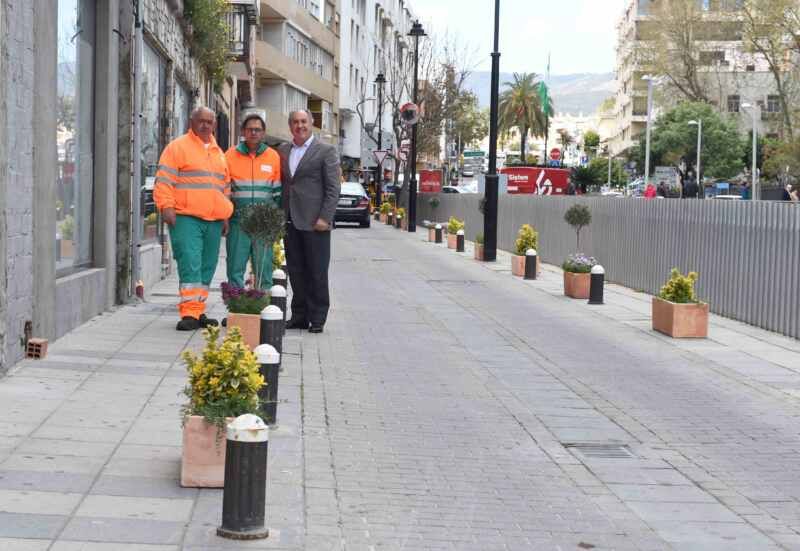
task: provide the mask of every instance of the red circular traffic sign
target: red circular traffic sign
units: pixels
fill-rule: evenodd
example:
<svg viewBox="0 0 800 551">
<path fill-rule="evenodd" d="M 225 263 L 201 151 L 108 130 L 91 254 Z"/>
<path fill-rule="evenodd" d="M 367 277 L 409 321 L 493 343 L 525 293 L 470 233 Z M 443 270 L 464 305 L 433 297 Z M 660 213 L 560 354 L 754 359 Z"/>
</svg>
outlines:
<svg viewBox="0 0 800 551">
<path fill-rule="evenodd" d="M 561 153 L 560 149 L 556 148 L 553 148 L 550 152 L 550 159 L 558 161 L 561 157 Z"/>
</svg>

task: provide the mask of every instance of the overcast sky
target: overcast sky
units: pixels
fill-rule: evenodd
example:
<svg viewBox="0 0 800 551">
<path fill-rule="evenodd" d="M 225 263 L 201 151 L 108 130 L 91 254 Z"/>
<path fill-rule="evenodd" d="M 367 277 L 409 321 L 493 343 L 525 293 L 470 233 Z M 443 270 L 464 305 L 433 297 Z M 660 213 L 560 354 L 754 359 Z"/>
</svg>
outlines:
<svg viewBox="0 0 800 551">
<path fill-rule="evenodd" d="M 552 54 L 551 74 L 562 74 L 586 72 L 597 73 L 614 71 L 615 25 L 624 7 L 630 0 L 500 0 L 500 70 L 504 72 L 532 72 L 543 74 L 546 68 L 548 51 Z M 431 26 L 435 32 L 457 35 L 461 41 L 470 43 L 477 52 L 478 70 L 489 70 L 491 66 L 490 54 L 492 50 L 494 6 L 494 0 L 411 0 L 410 5 L 426 27 Z"/>
</svg>

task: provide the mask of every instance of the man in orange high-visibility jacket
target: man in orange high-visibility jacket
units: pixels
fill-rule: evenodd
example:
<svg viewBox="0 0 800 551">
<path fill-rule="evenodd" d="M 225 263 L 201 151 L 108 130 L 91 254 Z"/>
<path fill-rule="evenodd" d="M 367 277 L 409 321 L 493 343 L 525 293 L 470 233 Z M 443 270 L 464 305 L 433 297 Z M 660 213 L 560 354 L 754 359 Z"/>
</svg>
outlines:
<svg viewBox="0 0 800 551">
<path fill-rule="evenodd" d="M 272 284 L 273 243 L 255 243 L 241 228 L 241 216 L 249 205 L 260 203 L 268 203 L 280 208 L 282 192 L 280 158 L 277 151 L 267 146 L 264 142 L 266 127 L 265 119 L 259 112 L 251 112 L 245 116 L 241 127 L 244 140 L 235 147 L 231 147 L 226 153 L 231 179 L 231 197 L 234 204 L 234 210 L 226 240 L 227 278 L 229 284 L 238 287 L 244 287 L 244 275 L 248 260 L 250 260 L 255 279 L 254 286 L 261 289 L 270 288 Z"/>
<path fill-rule="evenodd" d="M 213 133 L 216 126 L 215 113 L 208 108 L 200 107 L 192 112 L 189 132 L 169 143 L 160 157 L 153 195 L 155 202 L 170 230 L 171 245 L 178 266 L 180 303 L 178 307 L 181 318 L 176 330 L 187 331 L 218 324 L 217 320 L 206 317 L 205 308 L 209 287 L 217 265 L 221 236 L 227 233 L 229 219 L 234 208 L 229 198 L 230 193 L 229 174 L 225 155 L 216 143 Z"/>
</svg>

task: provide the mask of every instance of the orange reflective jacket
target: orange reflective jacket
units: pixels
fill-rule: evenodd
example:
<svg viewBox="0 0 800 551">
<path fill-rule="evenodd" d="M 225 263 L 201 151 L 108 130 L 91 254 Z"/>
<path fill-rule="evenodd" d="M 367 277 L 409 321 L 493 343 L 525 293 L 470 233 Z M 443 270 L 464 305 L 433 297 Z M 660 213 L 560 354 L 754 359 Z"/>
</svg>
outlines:
<svg viewBox="0 0 800 551">
<path fill-rule="evenodd" d="M 225 156 L 213 137 L 207 147 L 197 135 L 190 129 L 186 134 L 177 138 L 167 145 L 160 159 L 153 194 L 157 209 L 174 208 L 177 214 L 187 215 L 210 221 L 229 219 L 233 211 L 233 206 L 228 197 L 230 193 L 229 174 Z"/>
<path fill-rule="evenodd" d="M 234 204 L 234 220 L 238 217 L 243 208 L 250 204 L 267 202 L 279 207 L 281 206 L 282 187 L 281 182 L 281 162 L 278 152 L 262 143 L 256 152 L 251 153 L 243 141 L 238 146 L 230 148 L 226 153 L 231 182 L 231 198 Z"/>
</svg>

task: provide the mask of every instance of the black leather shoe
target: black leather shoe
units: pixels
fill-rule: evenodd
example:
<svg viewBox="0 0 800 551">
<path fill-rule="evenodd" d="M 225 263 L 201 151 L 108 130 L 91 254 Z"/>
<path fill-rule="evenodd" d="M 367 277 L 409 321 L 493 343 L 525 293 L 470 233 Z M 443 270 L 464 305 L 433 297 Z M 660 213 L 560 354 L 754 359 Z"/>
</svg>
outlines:
<svg viewBox="0 0 800 551">
<path fill-rule="evenodd" d="M 286 329 L 307 329 L 309 326 L 308 322 L 301 320 L 290 319 L 292 320 L 287 321 L 286 325 Z"/>
<path fill-rule="evenodd" d="M 201 315 L 198 321 L 201 328 L 205 328 L 211 326 L 216 326 L 220 324 L 216 319 L 208 318 L 205 314 L 201 314 Z"/>
<path fill-rule="evenodd" d="M 188 316 L 184 316 L 178 323 L 175 330 L 182 331 L 194 331 L 200 328 L 200 322 L 198 319 Z"/>
<path fill-rule="evenodd" d="M 226 317 L 221 320 L 221 326 L 223 327 L 227 327 L 227 317 Z"/>
<path fill-rule="evenodd" d="M 312 324 L 309 329 L 310 334 L 311 333 L 322 333 L 323 331 L 323 325 L 319 324 Z"/>
</svg>

